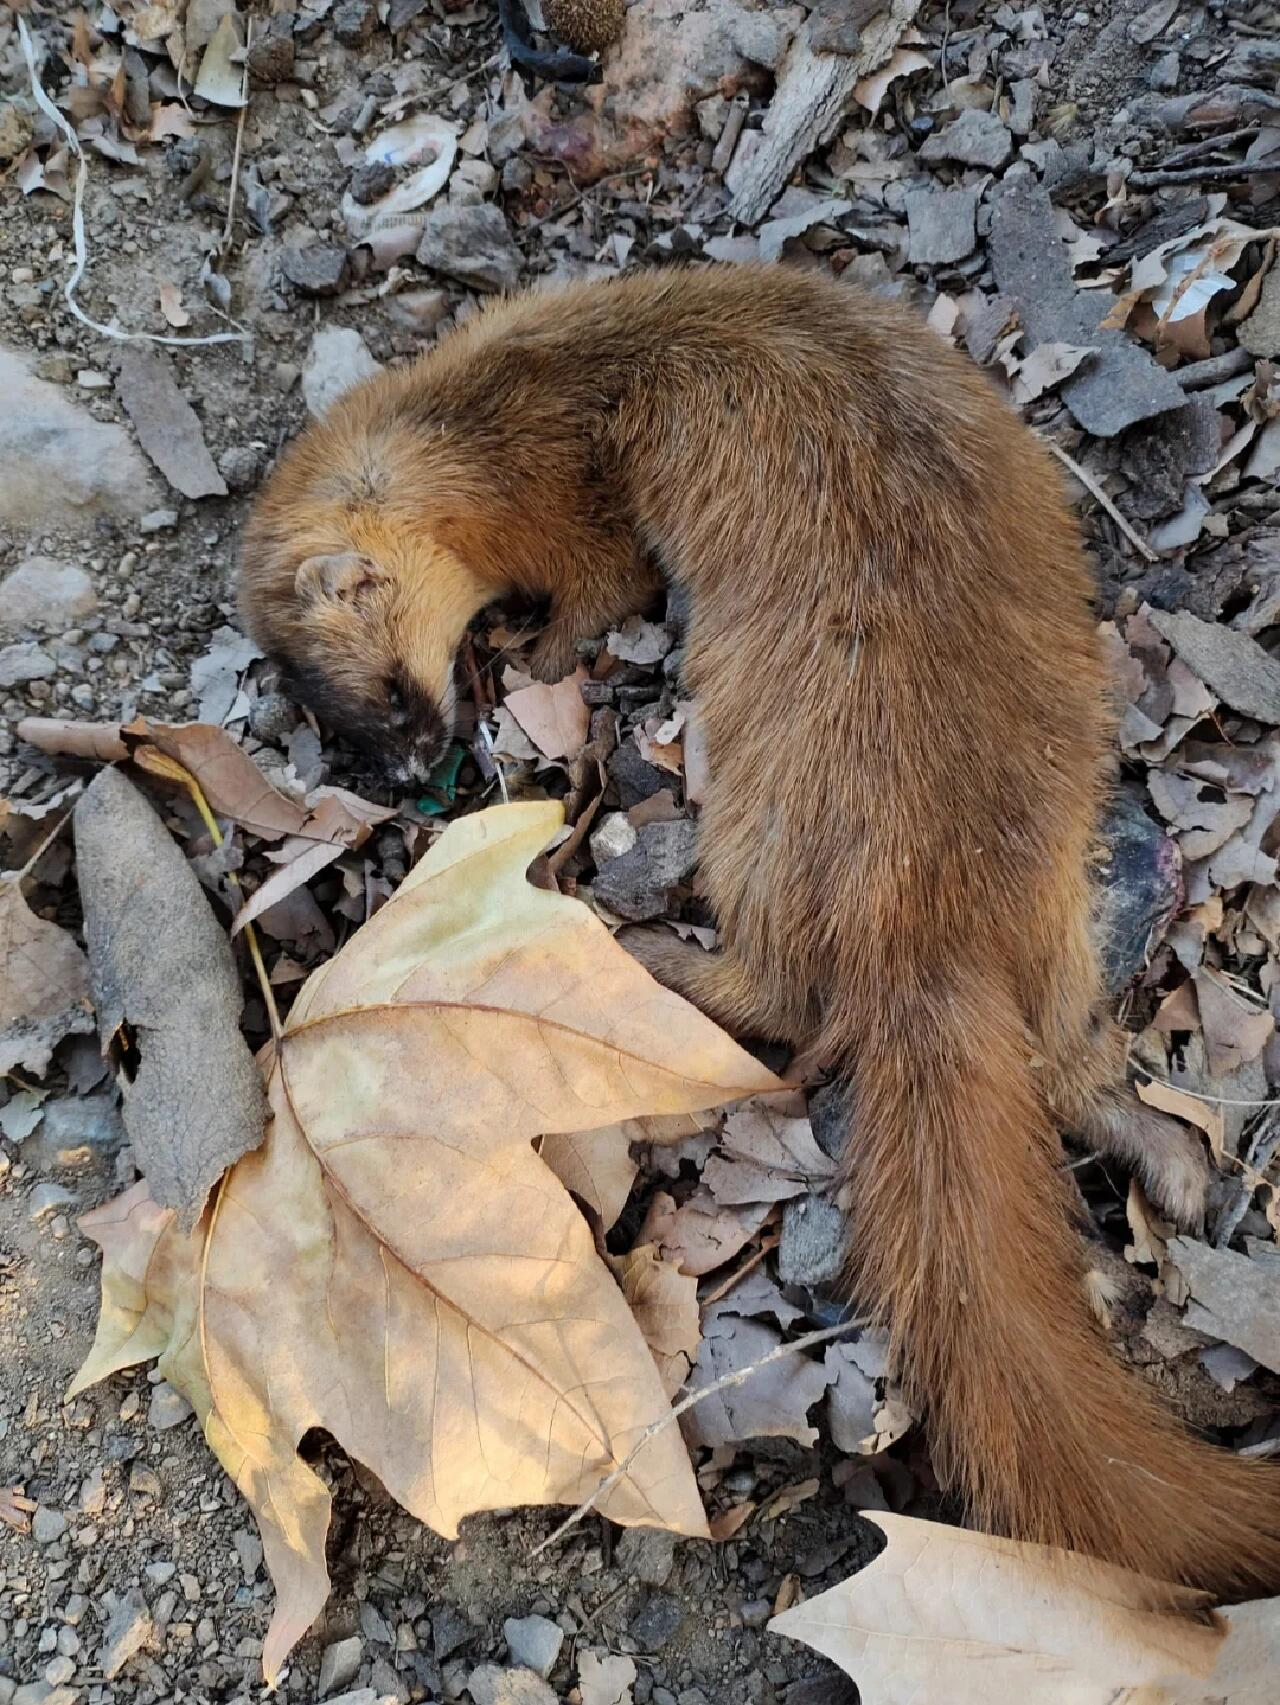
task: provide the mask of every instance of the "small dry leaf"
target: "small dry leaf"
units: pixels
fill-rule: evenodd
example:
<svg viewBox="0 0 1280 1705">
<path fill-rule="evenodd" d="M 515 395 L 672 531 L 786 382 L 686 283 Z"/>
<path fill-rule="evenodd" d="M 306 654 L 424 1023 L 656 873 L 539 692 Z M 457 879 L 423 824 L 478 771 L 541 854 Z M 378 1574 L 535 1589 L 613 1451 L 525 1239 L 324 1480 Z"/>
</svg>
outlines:
<svg viewBox="0 0 1280 1705">
<path fill-rule="evenodd" d="M 878 112 L 891 85 L 901 78 L 929 68 L 932 62 L 928 56 L 913 48 L 899 47 L 881 69 L 862 79 L 854 87 L 855 100 L 874 117 Z"/>
<path fill-rule="evenodd" d="M 593 1131 L 559 1133 L 542 1137 L 538 1152 L 564 1186 L 595 1212 L 605 1233 L 615 1224 L 627 1200 L 638 1169 L 630 1154 L 633 1121 Z"/>
<path fill-rule="evenodd" d="M 260 838 L 271 842 L 287 835 L 352 848 L 362 845 L 372 827 L 394 815 L 394 809 L 375 805 L 339 788 L 316 788 L 311 806 L 303 805 L 274 788 L 243 749 L 221 728 L 198 723 L 176 725 L 150 722 L 142 717 L 126 725 L 82 723 L 59 719 L 28 718 L 19 724 L 18 737 L 48 753 L 112 762 L 131 758 L 145 767 L 145 748 L 151 746 L 183 766 L 199 784 L 216 816 L 238 823 Z"/>
<path fill-rule="evenodd" d="M 976 1705 L 1015 1699 L 1022 1705 L 1156 1705 L 1213 1699 L 1214 1688 L 1170 1695 L 1159 1686 L 1171 1676 L 1207 1679 L 1223 1651 L 1223 1634 L 1188 1617 L 1207 1602 L 1206 1595 L 1170 1585 L 1171 1600 L 1189 1613 L 1187 1619 L 1144 1611 L 1154 1584 L 1126 1571 L 1085 1558 L 905 1517 L 879 1513 L 866 1516 L 883 1530 L 888 1542 L 882 1553 L 851 1579 L 773 1620 L 770 1630 L 804 1642 L 837 1663 L 857 1683 L 864 1705 L 922 1705 L 923 1701 Z"/>
<path fill-rule="evenodd" d="M 148 139 L 154 143 L 173 138 L 189 138 L 195 135 L 194 122 L 188 110 L 178 103 L 158 103 L 152 107 Z"/>
<path fill-rule="evenodd" d="M 756 1501 L 748 1500 L 719 1513 L 709 1521 L 709 1533 L 712 1540 L 722 1543 L 731 1538 L 743 1528 L 757 1508 Z"/>
<path fill-rule="evenodd" d="M 779 1488 L 766 1499 L 760 1510 L 761 1520 L 778 1520 L 790 1513 L 818 1494 L 821 1488 L 821 1481 L 814 1476 L 799 1482 L 794 1482 Z"/>
<path fill-rule="evenodd" d="M 1271 1014 L 1244 999 L 1220 973 L 1201 968 L 1193 975 L 1210 1072 L 1215 1077 L 1227 1076 L 1260 1055 L 1275 1030 L 1275 1021 Z"/>
<path fill-rule="evenodd" d="M 808 1419 L 808 1411 L 822 1398 L 833 1376 L 825 1366 L 798 1352 L 767 1363 L 738 1384 L 718 1390 L 688 1411 L 681 1421 L 690 1444 L 712 1446 L 763 1437 L 789 1437 L 808 1447 L 816 1443 L 818 1434 Z M 782 1344 L 781 1334 L 767 1325 L 736 1315 L 731 1296 L 705 1310 L 702 1324 L 703 1338 L 696 1367 L 688 1383 L 692 1392 L 742 1370 L 753 1368 Z"/>
<path fill-rule="evenodd" d="M 610 632 L 607 639 L 607 650 L 612 657 L 641 666 L 655 665 L 671 651 L 673 642 L 672 637 L 665 625 L 649 622 L 638 616 L 631 616 L 620 630 Z"/>
<path fill-rule="evenodd" d="M 1135 1087 L 1138 1098 L 1148 1105 L 1184 1120 L 1206 1133 L 1216 1163 L 1222 1163 L 1225 1152 L 1225 1117 L 1222 1109 L 1189 1092 L 1161 1082 L 1155 1079 L 1138 1081 Z"/>
<path fill-rule="evenodd" d="M 776 1202 L 826 1187 L 835 1175 L 834 1163 L 816 1144 L 802 1095 L 793 1092 L 773 1100 L 757 1098 L 734 1109 L 724 1124 L 719 1153 L 711 1155 L 704 1169 L 703 1180 L 718 1203 L 729 1205 L 756 1202 Z"/>
<path fill-rule="evenodd" d="M 195 85 L 196 95 L 217 105 L 234 109 L 245 105 L 247 77 L 243 67 L 233 63 L 242 46 L 235 11 L 228 11 L 222 16 L 202 58 Z"/>
<path fill-rule="evenodd" d="M 667 1192 L 657 1192 L 652 1200 L 638 1239 L 655 1243 L 686 1272 L 699 1277 L 714 1271 L 737 1255 L 757 1233 L 774 1206 L 768 1202 L 721 1206 L 702 1185 L 679 1207 Z"/>
<path fill-rule="evenodd" d="M 682 1273 L 674 1263 L 662 1260 L 656 1247 L 642 1243 L 621 1257 L 610 1259 L 610 1266 L 650 1348 L 668 1397 L 674 1397 L 686 1383 L 698 1356 L 701 1333 L 696 1277 Z"/>
<path fill-rule="evenodd" d="M 0 1072 L 9 1072 L 17 1065 L 38 1075 L 48 1068 L 55 1046 L 67 1036 L 93 1029 L 86 957 L 70 935 L 56 924 L 37 916 L 25 902 L 17 875 L 0 876 Z"/>
<path fill-rule="evenodd" d="M 121 353 L 116 374 L 116 391 L 145 451 L 173 488 L 190 499 L 227 495 L 227 486 L 205 442 L 201 422 L 176 382 L 171 364 L 160 350 L 138 343 L 127 343 Z"/>
<path fill-rule="evenodd" d="M 19 1534 L 26 1534 L 30 1532 L 30 1517 L 37 1507 L 34 1501 L 23 1496 L 17 1487 L 0 1487 L 0 1521 Z"/>
<path fill-rule="evenodd" d="M 209 1442 L 256 1513 L 278 1599 L 262 1655 L 268 1680 L 315 1618 L 329 1592 L 324 1552 L 330 1496 L 295 1448 L 312 1427 L 327 1430 L 414 1514 L 448 1537 L 470 1512 L 522 1504 L 575 1503 L 594 1492 L 668 1406 L 651 1355 L 580 1214 L 532 1145 L 539 1134 L 590 1130 L 646 1112 L 675 1114 L 781 1086 L 695 1009 L 655 983 L 583 904 L 529 885 L 524 872 L 564 820 L 556 803 L 502 806 L 453 823 L 392 898 L 301 990 L 270 1064 L 271 1127 L 263 1147 L 234 1165 L 195 1234 L 188 1238 L 140 1192 L 86 1217 L 84 1228 L 104 1244 L 103 1312 L 95 1345 L 73 1388 L 78 1391 L 115 1368 L 161 1352 L 161 1371 L 195 1406 Z M 600 1501 L 608 1519 L 706 1533 L 695 1482 L 676 1427 L 659 1428 Z"/>
<path fill-rule="evenodd" d="M 191 316 L 182 305 L 181 292 L 178 286 L 170 282 L 161 282 L 158 289 L 160 308 L 165 319 L 170 326 L 177 330 L 191 325 Z"/>
<path fill-rule="evenodd" d="M 633 1705 L 633 1685 L 637 1678 L 636 1666 L 632 1658 L 622 1655 L 601 1655 L 588 1650 L 581 1653 L 578 1659 L 578 1674 L 581 1705 Z"/>
<path fill-rule="evenodd" d="M 573 674 L 552 685 L 536 683 L 509 693 L 505 701 L 506 708 L 538 751 L 544 758 L 568 761 L 578 756 L 587 740 L 590 722 L 590 710 L 582 698 L 581 685 L 587 678 L 586 668 L 580 666 Z"/>
<path fill-rule="evenodd" d="M 119 1038 L 127 1038 L 126 1063 L 117 1073 L 126 1128 L 156 1202 L 175 1211 L 188 1229 L 202 1213 L 210 1190 L 228 1167 L 263 1139 L 265 1109 L 260 1075 L 239 1028 L 243 996 L 229 944 L 190 865 L 147 800 L 116 768 L 102 770 L 74 808 L 74 828 L 92 983 L 103 1056 L 116 1052 Z"/>
<path fill-rule="evenodd" d="M 1135 1175 L 1130 1181 L 1126 1205 L 1126 1215 L 1133 1242 L 1124 1248 L 1124 1259 L 1132 1264 L 1152 1265 L 1159 1269 L 1163 1262 L 1167 1240 L 1172 1228 L 1157 1217 L 1147 1199 L 1138 1179 Z"/>
<path fill-rule="evenodd" d="M 802 1599 L 802 1591 L 799 1576 L 794 1573 L 788 1573 L 782 1580 L 775 1596 L 773 1610 L 776 1617 L 796 1605 Z"/>
</svg>

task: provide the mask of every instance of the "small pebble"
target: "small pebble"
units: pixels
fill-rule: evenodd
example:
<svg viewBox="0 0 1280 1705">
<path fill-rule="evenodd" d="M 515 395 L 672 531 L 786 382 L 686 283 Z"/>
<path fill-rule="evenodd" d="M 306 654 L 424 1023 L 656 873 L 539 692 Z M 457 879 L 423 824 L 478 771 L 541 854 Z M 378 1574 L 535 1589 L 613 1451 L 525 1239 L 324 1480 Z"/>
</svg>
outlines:
<svg viewBox="0 0 1280 1705">
<path fill-rule="evenodd" d="M 68 1524 L 66 1516 L 59 1512 L 40 1504 L 32 1516 L 31 1530 L 32 1536 L 36 1543 L 42 1546 L 52 1544 L 65 1534 Z"/>
</svg>

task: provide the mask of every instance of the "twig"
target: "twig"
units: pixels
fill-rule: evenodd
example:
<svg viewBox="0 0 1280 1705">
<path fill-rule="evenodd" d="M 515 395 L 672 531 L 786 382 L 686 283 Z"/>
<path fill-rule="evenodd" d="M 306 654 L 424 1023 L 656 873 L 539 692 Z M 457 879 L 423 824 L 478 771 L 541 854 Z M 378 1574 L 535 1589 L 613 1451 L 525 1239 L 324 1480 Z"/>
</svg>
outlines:
<svg viewBox="0 0 1280 1705">
<path fill-rule="evenodd" d="M 1195 166 L 1183 169 L 1140 171 L 1130 173 L 1126 184 L 1143 189 L 1169 186 L 1187 183 L 1228 184 L 1247 178 L 1263 175 L 1280 176 L 1280 154 L 1268 161 L 1250 162 L 1243 161 L 1218 165 Z"/>
<path fill-rule="evenodd" d="M 218 251 L 219 257 L 225 255 L 232 241 L 235 212 L 241 165 L 243 140 L 250 95 L 250 74 L 248 60 L 248 52 L 252 45 L 254 21 L 251 15 L 247 21 L 245 47 L 245 58 L 242 87 L 242 103 L 238 115 L 231 172 L 227 213 L 221 242 Z"/>
<path fill-rule="evenodd" d="M 741 1384 L 774 1361 L 829 1341 L 851 1330 L 868 1324 L 864 1319 L 854 1318 L 833 1327 L 821 1329 L 779 1346 L 749 1366 L 736 1370 L 689 1394 L 647 1427 L 625 1458 L 557 1528 L 531 1552 L 531 1560 L 547 1550 L 583 1519 L 626 1474 L 637 1457 L 650 1441 L 690 1409 L 717 1392 Z"/>
<path fill-rule="evenodd" d="M 249 334 L 244 330 L 193 337 L 175 337 L 145 332 L 127 332 L 92 319 L 77 303 L 75 293 L 87 267 L 87 249 L 83 205 L 88 172 L 87 159 L 74 129 L 44 90 L 36 68 L 32 40 L 23 17 L 19 14 L 16 21 L 30 80 L 32 96 L 39 108 L 65 139 L 77 161 L 73 209 L 74 265 L 64 287 L 63 296 L 71 313 L 84 326 L 101 335 L 120 342 L 143 342 L 172 347 L 190 347 L 249 342 Z"/>
<path fill-rule="evenodd" d="M 1182 167 L 1255 136 L 1258 130 L 1257 123 L 1217 134 L 1182 146 L 1174 150 L 1154 169 L 1167 170 Z"/>
<path fill-rule="evenodd" d="M 1040 435 L 1047 447 L 1096 499 L 1113 520 L 1123 534 L 1146 560 L 1153 563 L 1158 561 L 1158 555 L 1128 522 L 1092 475 L 1051 439 Z"/>
<path fill-rule="evenodd" d="M 722 1300 L 757 1266 L 763 1261 L 769 1252 L 779 1246 L 781 1239 L 777 1233 L 763 1239 L 758 1249 L 754 1252 L 731 1274 L 718 1286 L 702 1300 L 702 1307 L 706 1308 Z"/>
<path fill-rule="evenodd" d="M 1280 1098 L 1257 1099 L 1220 1097 L 1201 1092 L 1163 1078 L 1144 1065 L 1134 1062 L 1134 1068 L 1149 1080 L 1208 1104 L 1226 1106 L 1260 1108 L 1280 1106 Z"/>
<path fill-rule="evenodd" d="M 67 811 L 43 839 L 21 868 L 16 872 L 6 875 L 9 880 L 20 880 L 28 876 L 43 855 L 60 834 L 72 817 L 72 811 Z"/>
<path fill-rule="evenodd" d="M 188 792 L 216 847 L 224 846 L 224 837 L 199 783 L 193 774 L 182 765 L 156 748 L 143 745 L 135 752 L 134 759 L 143 769 L 176 782 Z M 267 1012 L 273 1040 L 278 1042 L 282 1034 L 282 1026 L 274 995 L 265 966 L 257 933 L 252 922 L 246 922 L 242 930 L 257 976 Z M 226 871 L 227 880 L 239 893 L 244 891 L 235 871 Z"/>
<path fill-rule="evenodd" d="M 1254 358 L 1249 351 L 1240 346 L 1235 346 L 1222 354 L 1191 363 L 1174 370 L 1174 376 L 1184 390 L 1199 390 L 1247 373 L 1253 368 Z"/>
</svg>

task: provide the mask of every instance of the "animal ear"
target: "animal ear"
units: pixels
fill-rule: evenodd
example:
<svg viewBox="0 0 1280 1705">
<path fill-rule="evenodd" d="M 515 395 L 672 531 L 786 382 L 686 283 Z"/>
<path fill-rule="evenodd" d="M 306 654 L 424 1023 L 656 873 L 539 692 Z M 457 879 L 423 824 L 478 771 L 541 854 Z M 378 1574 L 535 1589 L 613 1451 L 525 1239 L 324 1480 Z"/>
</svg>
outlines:
<svg viewBox="0 0 1280 1705">
<path fill-rule="evenodd" d="M 347 603 L 355 603 L 361 594 L 386 578 L 386 571 L 367 556 L 351 552 L 309 557 L 300 564 L 296 572 L 295 587 L 300 597 L 312 600 L 324 599 Z"/>
</svg>

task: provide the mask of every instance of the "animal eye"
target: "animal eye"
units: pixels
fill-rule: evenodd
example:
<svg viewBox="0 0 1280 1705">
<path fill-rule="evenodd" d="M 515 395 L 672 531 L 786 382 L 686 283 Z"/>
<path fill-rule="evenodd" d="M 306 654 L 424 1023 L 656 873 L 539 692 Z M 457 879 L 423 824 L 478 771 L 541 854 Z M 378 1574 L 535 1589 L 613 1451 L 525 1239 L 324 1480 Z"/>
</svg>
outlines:
<svg viewBox="0 0 1280 1705">
<path fill-rule="evenodd" d="M 401 721 L 407 716 L 407 704 L 404 692 L 398 682 L 390 681 L 387 687 L 387 700 L 389 709 L 394 720 Z"/>
</svg>

